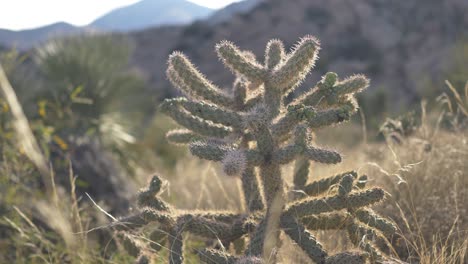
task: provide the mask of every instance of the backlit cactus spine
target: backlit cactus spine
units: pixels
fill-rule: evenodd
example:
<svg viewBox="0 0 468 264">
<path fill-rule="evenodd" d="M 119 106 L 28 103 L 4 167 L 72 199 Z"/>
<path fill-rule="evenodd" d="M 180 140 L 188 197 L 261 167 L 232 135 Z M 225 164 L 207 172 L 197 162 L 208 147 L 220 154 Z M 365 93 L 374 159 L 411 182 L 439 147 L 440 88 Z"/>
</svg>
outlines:
<svg viewBox="0 0 468 264">
<path fill-rule="evenodd" d="M 314 65 L 319 48 L 318 40 L 310 36 L 305 36 L 290 53 L 286 53 L 280 40 L 272 40 L 267 44 L 265 63 L 258 63 L 250 52 L 242 51 L 230 42 L 223 41 L 215 47 L 222 62 L 237 76 L 232 91 L 222 90 L 206 79 L 181 52 L 170 54 L 167 75 L 170 81 L 184 93 L 186 97 L 166 99 L 159 108 L 186 129 L 170 131 L 167 135 L 168 140 L 177 144 L 188 144 L 192 154 L 203 159 L 222 163 L 226 175 L 241 177 L 247 211 L 243 214 L 216 212 L 178 212 L 162 202 L 151 188 L 140 193 L 139 205 L 144 207 L 138 215 L 121 220 L 141 226 L 156 221 L 168 235 L 168 246 L 170 250 L 170 263 L 181 263 L 183 259 L 182 232 L 190 232 L 206 238 L 220 239 L 226 245 L 248 234 L 249 242 L 242 257 L 213 249 L 198 250 L 201 260 L 207 263 L 248 263 L 275 262 L 280 230 L 287 235 L 316 263 L 351 263 L 380 262 L 386 257 L 372 244 L 375 240 L 391 235 L 396 230 L 392 223 L 373 212 L 367 207 L 384 199 L 384 191 L 379 188 L 365 189 L 366 177 L 349 172 L 308 183 L 310 161 L 328 164 L 341 163 L 341 155 L 334 151 L 321 148 L 315 145 L 312 132 L 320 128 L 347 121 L 358 110 L 354 94 L 368 87 L 368 80 L 360 74 L 340 81 L 335 73 L 327 73 L 317 85 L 286 104 L 284 98 L 299 85 Z M 330 256 L 313 235 L 312 230 L 342 229 L 347 231 L 353 243 L 364 250 L 360 253 L 345 252 Z M 295 161 L 294 187 L 292 201 L 287 199 L 281 166 Z M 325 193 L 330 196 L 316 197 Z"/>
</svg>

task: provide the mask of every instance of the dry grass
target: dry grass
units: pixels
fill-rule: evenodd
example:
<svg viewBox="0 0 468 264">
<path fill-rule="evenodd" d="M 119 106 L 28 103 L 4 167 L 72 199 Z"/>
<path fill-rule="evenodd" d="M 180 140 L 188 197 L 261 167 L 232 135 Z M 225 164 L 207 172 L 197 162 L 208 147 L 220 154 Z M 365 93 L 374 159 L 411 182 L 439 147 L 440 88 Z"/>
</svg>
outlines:
<svg viewBox="0 0 468 264">
<path fill-rule="evenodd" d="M 340 148 L 346 159 L 339 166 L 312 166 L 312 178 L 325 177 L 335 173 L 354 169 L 369 176 L 371 184 L 383 186 L 388 192 L 388 200 L 377 208 L 382 214 L 391 218 L 398 224 L 401 233 L 392 240 L 390 254 L 413 263 L 436 263 L 459 264 L 468 263 L 468 135 L 466 130 L 446 131 L 440 129 L 438 115 L 431 119 L 423 115 L 422 126 L 409 138 L 403 138 L 399 145 L 392 142 L 367 144 L 361 133 L 361 127 L 350 124 L 341 129 L 330 129 L 319 134 L 320 143 Z M 1 160 L 0 172 L 5 175 L 11 185 L 10 194 L 0 194 L 1 205 L 9 208 L 11 213 L 0 216 L 0 263 L 128 263 L 131 258 L 120 250 L 120 243 L 102 229 L 92 229 L 109 222 L 105 215 L 89 202 L 81 201 L 74 191 L 75 176 L 71 170 L 68 175 L 58 175 L 70 177 L 71 192 L 67 193 L 53 184 L 54 175 L 48 175 L 52 186 L 52 198 L 28 189 L 24 179 L 38 174 L 26 160 L 14 155 Z M 160 168 L 163 177 L 168 180 L 163 196 L 178 208 L 186 209 L 243 211 L 241 199 L 240 183 L 238 179 L 224 176 L 216 165 L 187 156 L 177 161 L 175 168 Z M 318 233 L 319 240 L 336 251 L 351 248 L 350 243 L 339 231 Z M 307 263 L 300 252 L 285 238 L 279 255 L 284 263 Z M 203 245 L 200 242 L 187 244 L 187 252 Z M 163 250 L 157 262 L 163 263 L 167 252 Z M 188 255 L 186 263 L 197 263 L 197 259 Z M 137 170 L 144 175 L 149 175 L 149 168 Z M 291 168 L 285 168 L 285 175 L 291 175 Z M 140 176 L 140 182 L 148 180 Z M 348 142 L 348 144 L 337 144 L 337 142 Z"/>
</svg>

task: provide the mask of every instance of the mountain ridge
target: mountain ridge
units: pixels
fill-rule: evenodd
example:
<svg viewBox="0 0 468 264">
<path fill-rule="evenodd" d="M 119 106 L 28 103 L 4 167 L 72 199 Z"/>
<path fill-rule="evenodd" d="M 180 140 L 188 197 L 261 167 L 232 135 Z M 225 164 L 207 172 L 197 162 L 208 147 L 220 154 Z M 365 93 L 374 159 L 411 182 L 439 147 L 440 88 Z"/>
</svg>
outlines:
<svg viewBox="0 0 468 264">
<path fill-rule="evenodd" d="M 207 17 L 215 10 L 207 8 L 185 0 L 143 0 L 134 4 L 112 10 L 89 24 L 89 26 L 98 28 L 102 30 L 115 31 L 124 31 L 139 30 L 150 27 L 165 25 L 185 24 L 200 19 Z M 155 10 L 160 11 L 159 15 L 155 15 Z"/>
<path fill-rule="evenodd" d="M 0 45 L 8 47 L 15 47 L 21 50 L 27 50 L 38 44 L 42 43 L 52 36 L 62 37 L 63 36 L 73 36 L 78 34 L 82 34 L 111 31 L 126 33 L 130 30 L 138 31 L 153 27 L 186 23 L 188 24 L 198 19 L 211 19 L 211 17 L 220 22 L 227 20 L 236 13 L 240 12 L 244 12 L 254 6 L 253 2 L 261 1 L 259 0 L 246 0 L 232 4 L 224 8 L 217 10 L 202 7 L 193 3 L 183 0 L 144 0 L 134 4 L 115 9 L 95 20 L 88 25 L 83 27 L 78 27 L 65 22 L 59 22 L 36 28 L 16 31 L 5 29 L 0 29 Z M 182 11 L 179 12 L 173 8 L 171 12 L 166 12 L 166 20 L 172 16 L 177 20 L 172 23 L 167 20 L 160 23 L 149 23 L 147 18 L 146 25 L 144 22 L 128 23 L 129 18 L 123 18 L 120 28 L 115 29 L 112 20 L 109 25 L 105 25 L 105 20 L 114 12 L 120 13 L 128 8 L 140 7 L 143 5 L 144 12 L 149 12 L 148 15 L 154 15 L 151 5 L 156 3 L 163 4 L 172 4 L 183 3 L 179 7 Z M 201 8 L 202 11 L 194 16 L 187 15 L 188 11 L 183 9 L 187 6 Z M 131 16 L 141 18 L 135 11 L 130 10 Z M 103 23 L 100 29 L 99 26 L 101 22 Z"/>
</svg>

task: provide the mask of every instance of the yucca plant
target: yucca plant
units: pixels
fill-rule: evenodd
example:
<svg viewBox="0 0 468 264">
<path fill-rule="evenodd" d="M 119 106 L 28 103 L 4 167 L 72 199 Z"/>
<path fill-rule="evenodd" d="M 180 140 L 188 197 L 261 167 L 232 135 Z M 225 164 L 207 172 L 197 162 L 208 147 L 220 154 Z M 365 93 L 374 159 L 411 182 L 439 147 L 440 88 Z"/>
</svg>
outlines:
<svg viewBox="0 0 468 264">
<path fill-rule="evenodd" d="M 121 231 L 130 250 L 142 264 L 151 258 L 150 245 L 163 245 L 169 249 L 169 263 L 183 263 L 183 234 L 188 233 L 221 242 L 221 249 L 207 248 L 197 250 L 200 260 L 206 263 L 275 263 L 277 259 L 276 253 L 280 243 L 280 233 L 284 232 L 315 263 L 381 263 L 387 258 L 376 246 L 376 242 L 385 241 L 385 237 L 392 236 L 396 229 L 392 222 L 372 211 L 368 206 L 383 201 L 385 193 L 380 187 L 366 188 L 367 176 L 358 176 L 356 172 L 352 171 L 309 182 L 310 162 L 333 164 L 341 162 L 342 158 L 338 152 L 319 147 L 313 134 L 315 130 L 348 121 L 358 108 L 354 95 L 368 86 L 368 79 L 361 75 L 355 75 L 340 81 L 336 73 L 329 72 L 312 88 L 297 96 L 288 104 L 284 98 L 296 89 L 313 66 L 317 58 L 319 43 L 314 37 L 306 36 L 300 40 L 292 51 L 287 54 L 281 41 L 273 40 L 267 44 L 265 63 L 258 62 L 252 53 L 243 51 L 228 41 L 223 41 L 215 47 L 222 62 L 237 76 L 232 91 L 222 90 L 206 79 L 182 53 L 176 52 L 169 56 L 168 79 L 184 93 L 185 97 L 164 100 L 159 109 L 186 129 L 170 131 L 166 136 L 169 141 L 178 144 L 187 144 L 192 154 L 202 159 L 221 163 L 226 175 L 240 178 L 247 212 L 181 211 L 170 206 L 159 197 L 162 181 L 160 177 L 154 176 L 149 186 L 138 194 L 139 212 L 115 222 L 111 225 Z M 314 230 L 345 230 L 353 244 L 362 250 L 330 254 L 313 235 Z M 293 189 L 287 190 L 281 167 L 294 162 Z M 135 238 L 134 232 L 143 232 L 152 226 L 149 238 L 153 242 L 149 245 Z M 234 254 L 228 250 L 230 244 L 248 240 L 242 254 Z"/>
</svg>

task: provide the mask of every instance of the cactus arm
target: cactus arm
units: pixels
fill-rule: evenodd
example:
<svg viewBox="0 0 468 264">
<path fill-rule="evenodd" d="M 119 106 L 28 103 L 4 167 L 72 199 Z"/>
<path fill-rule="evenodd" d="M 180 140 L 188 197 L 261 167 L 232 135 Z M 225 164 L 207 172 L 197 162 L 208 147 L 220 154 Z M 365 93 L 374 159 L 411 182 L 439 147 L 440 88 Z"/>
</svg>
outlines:
<svg viewBox="0 0 468 264">
<path fill-rule="evenodd" d="M 316 115 L 312 118 L 307 121 L 309 128 L 315 129 L 329 126 L 341 123 L 350 119 L 351 115 L 355 113 L 357 109 L 356 109 L 351 101 L 349 104 L 346 104 L 338 108 L 331 109 L 322 111 L 318 111 Z"/>
<path fill-rule="evenodd" d="M 245 255 L 250 256 L 262 256 L 263 252 L 263 248 L 265 240 L 267 225 L 267 219 L 263 218 L 260 222 L 255 230 L 255 231 L 251 237 L 249 244 L 245 252 Z"/>
<path fill-rule="evenodd" d="M 309 160 L 303 157 L 296 159 L 294 167 L 293 182 L 295 191 L 296 190 L 303 190 L 307 182 L 310 169 L 310 164 Z"/>
<path fill-rule="evenodd" d="M 356 178 L 349 174 L 347 174 L 341 179 L 339 184 L 338 187 L 338 196 L 343 197 L 347 197 L 352 190 L 353 188 L 353 184 L 355 179 Z"/>
<path fill-rule="evenodd" d="M 243 227 L 242 222 L 240 222 L 238 226 L 233 223 L 225 223 L 211 219 L 195 215 L 189 214 L 185 214 L 178 217 L 178 220 L 181 225 L 181 231 L 185 232 L 189 232 L 196 235 L 207 238 L 218 239 L 222 241 L 232 241 L 242 236 L 247 232 Z"/>
<path fill-rule="evenodd" d="M 383 259 L 382 253 L 369 242 L 367 241 L 369 237 L 367 236 L 374 236 L 373 232 L 369 233 L 370 229 L 367 229 L 354 222 L 353 222 L 348 225 L 347 230 L 348 235 L 352 243 L 368 253 L 369 253 L 370 257 L 371 263 L 375 263 L 378 261 Z"/>
<path fill-rule="evenodd" d="M 284 62 L 276 67 L 272 74 L 270 81 L 272 85 L 281 91 L 285 94 L 288 89 L 291 89 L 296 86 L 302 81 L 313 66 L 315 62 L 319 48 L 319 43 L 313 36 L 306 36 L 298 43 L 293 51 L 287 57 Z"/>
<path fill-rule="evenodd" d="M 332 256 L 327 257 L 325 264 L 365 264 L 368 257 L 367 255 L 360 252 L 341 252 L 343 253 L 339 253 Z"/>
<path fill-rule="evenodd" d="M 195 251 L 199 257 L 201 262 L 203 263 L 210 264 L 235 264 L 238 259 L 239 258 L 237 258 L 226 253 L 218 250 L 208 249 L 204 249 L 200 250 Z"/>
<path fill-rule="evenodd" d="M 170 231 L 168 235 L 168 240 L 169 260 L 169 264 L 183 264 L 183 247 L 184 247 L 182 234 L 181 229 L 180 231 L 178 227 L 173 227 Z"/>
<path fill-rule="evenodd" d="M 307 216 L 300 219 L 300 222 L 309 230 L 335 230 L 342 229 L 346 228 L 346 222 L 350 219 L 350 215 L 340 212 L 331 212 L 333 213 L 315 215 Z"/>
<path fill-rule="evenodd" d="M 326 213 L 347 208 L 358 208 L 370 205 L 376 203 L 380 201 L 384 198 L 384 191 L 379 188 L 373 188 L 367 190 L 350 194 L 348 197 L 334 196 L 323 198 L 314 199 L 308 198 L 291 204 L 285 212 L 293 214 L 298 217 L 303 217 L 309 215 L 316 215 L 322 213 Z"/>
<path fill-rule="evenodd" d="M 283 43 L 279 40 L 275 39 L 271 40 L 267 43 L 267 45 L 265 55 L 265 67 L 271 70 L 281 63 L 282 63 L 286 56 L 286 54 Z"/>
<path fill-rule="evenodd" d="M 168 238 L 168 234 L 165 230 L 159 229 L 155 229 L 157 230 L 152 231 L 149 236 L 150 243 L 150 247 L 154 250 L 159 251 L 164 247 L 165 247 L 165 242 L 166 242 Z"/>
<path fill-rule="evenodd" d="M 170 143 L 175 144 L 188 144 L 194 141 L 199 141 L 205 139 L 205 138 L 190 131 L 191 130 L 183 129 L 174 129 L 176 130 L 172 130 L 167 133 L 166 134 L 166 138 Z"/>
<path fill-rule="evenodd" d="M 237 78 L 233 86 L 233 96 L 235 105 L 234 109 L 238 111 L 239 111 L 243 110 L 247 96 L 247 87 L 246 82 L 241 79 L 242 78 Z"/>
<path fill-rule="evenodd" d="M 397 229 L 394 223 L 380 216 L 372 210 L 370 209 L 362 208 L 364 209 L 360 209 L 355 212 L 356 218 L 361 222 L 369 226 L 381 231 L 382 233 L 388 237 L 389 237 L 396 233 Z"/>
<path fill-rule="evenodd" d="M 283 230 L 309 257 L 311 259 L 316 263 L 324 263 L 327 256 L 328 256 L 327 252 L 323 248 L 323 247 L 309 231 L 301 224 L 297 222 L 294 218 L 290 216 L 284 215 L 281 222 L 281 226 Z"/>
<path fill-rule="evenodd" d="M 173 105 L 175 107 L 180 106 L 193 115 L 205 120 L 209 120 L 215 123 L 221 124 L 227 126 L 234 127 L 240 129 L 242 125 L 242 117 L 238 113 L 223 109 L 215 105 L 202 102 L 194 102 L 182 97 L 183 98 L 174 98 L 165 100 L 165 104 Z"/>
<path fill-rule="evenodd" d="M 203 76 L 188 59 L 186 56 L 179 52 L 173 52 L 169 58 L 169 66 L 167 72 L 167 76 L 174 86 L 179 87 L 181 90 L 190 95 L 225 107 L 232 107 L 234 103 L 233 99 L 227 95 L 220 89 L 214 85 Z"/>
<path fill-rule="evenodd" d="M 346 175 L 349 174 L 353 175 L 353 177 L 357 177 L 357 173 L 353 171 L 349 171 L 351 172 L 347 172 L 340 174 L 339 174 L 326 178 L 318 180 L 306 185 L 304 188 L 304 191 L 307 195 L 312 196 L 317 196 L 327 191 L 333 185 L 339 183 L 342 178 Z"/>
<path fill-rule="evenodd" d="M 339 96 L 358 93 L 365 89 L 369 86 L 369 79 L 364 76 L 365 75 L 358 74 L 349 77 L 337 83 L 333 86 L 333 93 Z"/>
<path fill-rule="evenodd" d="M 353 94 L 358 93 L 369 86 L 369 80 L 365 76 L 361 75 L 354 75 L 342 81 L 337 82 L 337 77 L 336 73 L 328 72 L 324 77 L 316 86 L 308 92 L 296 99 L 291 105 L 297 105 L 302 104 L 315 107 L 321 105 L 330 107 L 331 106 L 335 106 L 339 104 L 340 98 Z"/>
<path fill-rule="evenodd" d="M 242 184 L 242 188 L 244 193 L 244 199 L 246 204 L 246 208 L 248 208 L 249 212 L 253 212 L 261 210 L 265 207 L 260 193 L 260 189 L 256 173 L 253 167 L 249 166 L 243 173 L 241 177 Z"/>
<path fill-rule="evenodd" d="M 231 69 L 234 73 L 238 73 L 246 77 L 250 81 L 254 83 L 262 82 L 266 75 L 266 72 L 262 65 L 259 64 L 254 60 L 239 50 L 235 45 L 227 41 L 223 41 L 216 46 L 217 54 L 226 66 Z"/>
<path fill-rule="evenodd" d="M 287 164 L 295 160 L 298 156 L 302 154 L 302 149 L 301 147 L 294 144 L 293 144 L 286 146 L 275 151 L 272 162 L 278 164 Z"/>
<path fill-rule="evenodd" d="M 341 162 L 341 155 L 337 152 L 329 150 L 317 148 L 312 146 L 308 146 L 304 151 L 304 155 L 307 159 L 321 163 L 330 164 L 336 164 L 340 162 Z"/>
<path fill-rule="evenodd" d="M 166 100 L 166 101 L 162 103 L 160 108 L 162 112 L 169 116 L 180 125 L 185 127 L 189 129 L 198 134 L 209 137 L 224 138 L 232 132 L 232 128 L 228 127 L 207 121 L 195 116 L 173 104 L 170 100 Z"/>
<path fill-rule="evenodd" d="M 234 147 L 226 145 L 208 141 L 195 141 L 190 144 L 189 147 L 191 154 L 203 159 L 214 161 L 222 161 L 223 157 L 230 151 L 234 150 Z"/>
</svg>

